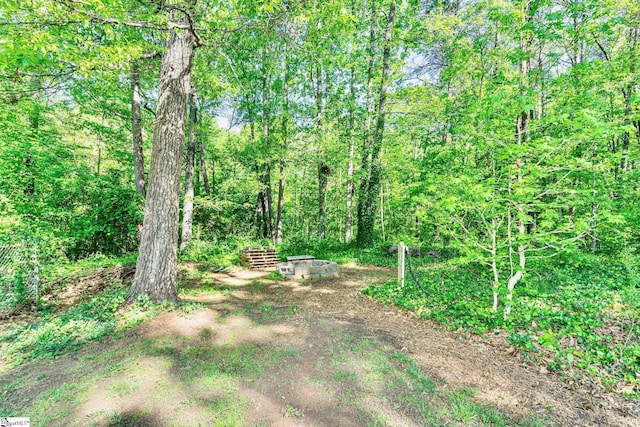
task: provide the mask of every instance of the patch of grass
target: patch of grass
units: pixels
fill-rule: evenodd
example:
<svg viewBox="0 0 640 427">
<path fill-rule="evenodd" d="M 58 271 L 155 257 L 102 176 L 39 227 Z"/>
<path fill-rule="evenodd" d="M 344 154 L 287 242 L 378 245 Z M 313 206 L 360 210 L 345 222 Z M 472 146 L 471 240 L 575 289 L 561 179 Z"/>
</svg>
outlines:
<svg viewBox="0 0 640 427">
<path fill-rule="evenodd" d="M 154 346 L 148 349 L 149 354 L 174 357 L 176 370 L 180 373 L 181 379 L 189 383 L 198 380 L 203 376 L 224 374 L 246 378 L 256 378 L 267 368 L 273 366 L 281 361 L 294 355 L 291 351 L 270 347 L 261 346 L 253 343 L 246 343 L 238 346 L 224 345 L 212 345 L 206 343 L 188 346 L 180 350 L 171 346 Z"/>
<path fill-rule="evenodd" d="M 113 396 L 122 397 L 126 396 L 139 389 L 139 380 L 129 378 L 120 380 L 110 384 L 108 387 L 108 395 Z"/>
<path fill-rule="evenodd" d="M 25 407 L 15 407 L 11 416 L 21 416 L 30 417 L 33 425 L 39 426 L 60 425 L 60 421 L 73 413 L 73 409 L 78 403 L 78 395 L 87 388 L 83 385 L 75 382 L 73 383 L 65 383 L 61 385 L 42 392 L 31 404 L 29 408 Z"/>
<path fill-rule="evenodd" d="M 404 353 L 396 352 L 389 357 L 396 365 L 396 369 L 388 377 L 386 388 L 394 397 L 397 408 L 420 419 L 423 425 L 448 425 L 452 424 L 484 426 L 540 425 L 540 420 L 536 418 L 528 418 L 521 420 L 514 420 L 502 414 L 496 407 L 478 403 L 474 401 L 475 389 L 467 386 L 448 393 L 439 391 L 433 379 L 423 373 L 418 365 Z"/>
<path fill-rule="evenodd" d="M 339 396 L 339 402 L 341 406 L 356 406 L 360 403 L 360 399 L 364 396 L 364 392 L 353 389 L 348 389 L 342 391 Z"/>
<path fill-rule="evenodd" d="M 135 412 L 116 413 L 110 415 L 107 420 L 108 427 L 151 427 L 157 424 L 149 411 L 137 411 Z"/>
<path fill-rule="evenodd" d="M 206 310 L 207 308 L 206 304 L 198 302 L 179 301 L 181 302 L 178 302 L 177 307 L 182 313 L 187 314 L 199 311 Z"/>
<path fill-rule="evenodd" d="M 286 418 L 303 418 L 305 415 L 305 410 L 300 408 L 297 408 L 291 405 L 285 405 L 281 410 L 282 415 Z"/>
<path fill-rule="evenodd" d="M 179 296 L 195 296 L 205 294 L 213 294 L 232 295 L 233 289 L 221 283 L 204 279 L 194 280 L 183 281 L 178 284 L 178 290 Z"/>
<path fill-rule="evenodd" d="M 260 305 L 249 304 L 230 313 L 232 315 L 249 315 L 256 318 L 260 321 L 265 321 L 265 322 L 277 320 L 284 320 L 296 314 L 299 310 L 297 306 L 293 306 L 277 307 L 269 303 L 258 304 Z"/>
<path fill-rule="evenodd" d="M 247 402 L 238 396 L 230 396 L 210 401 L 206 407 L 209 416 L 212 421 L 212 426 L 217 427 L 225 427 L 229 426 L 242 425 L 246 412 Z"/>
<path fill-rule="evenodd" d="M 356 373 L 342 370 L 338 370 L 332 374 L 331 378 L 335 381 L 353 382 L 357 381 L 358 377 Z"/>
<path fill-rule="evenodd" d="M 436 387 L 431 378 L 423 374 L 420 367 L 415 362 L 402 352 L 396 352 L 391 357 L 392 359 L 397 361 L 404 365 L 404 371 L 410 380 L 411 388 L 416 393 L 436 393 Z"/>
<path fill-rule="evenodd" d="M 326 331 L 326 335 L 331 343 L 326 345 L 328 363 L 320 364 L 316 369 L 330 371 L 329 380 L 321 382 L 326 390 L 334 390 L 341 407 L 350 407 L 362 414 L 361 425 L 387 425 L 392 422 L 385 418 L 385 414 L 372 411 L 366 402 L 367 396 L 374 396 L 399 413 L 421 425 L 456 425 L 505 426 L 524 425 L 529 420 L 514 420 L 504 415 L 495 407 L 480 404 L 474 401 L 475 389 L 466 386 L 453 392 L 439 391 L 438 382 L 422 370 L 418 364 L 405 353 L 396 351 L 391 346 L 374 338 L 362 338 L 360 334 L 352 331 L 336 330 L 329 327 Z"/>
</svg>

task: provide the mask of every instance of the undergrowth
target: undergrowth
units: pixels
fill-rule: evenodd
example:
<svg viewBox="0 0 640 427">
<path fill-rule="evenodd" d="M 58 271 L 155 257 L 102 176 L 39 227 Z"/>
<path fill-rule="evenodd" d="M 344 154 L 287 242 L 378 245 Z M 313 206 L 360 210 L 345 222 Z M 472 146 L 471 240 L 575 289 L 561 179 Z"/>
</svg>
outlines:
<svg viewBox="0 0 640 427">
<path fill-rule="evenodd" d="M 452 265 L 442 264 L 418 267 L 420 260 L 414 260 L 417 283 L 410 275 L 403 286 L 394 281 L 366 288 L 363 292 L 372 298 L 410 310 L 422 317 L 435 320 L 450 329 L 465 331 L 476 334 L 503 334 L 512 346 L 519 348 L 525 357 L 545 364 L 549 371 L 558 371 L 571 378 L 585 377 L 602 383 L 609 389 L 640 398 L 640 291 L 635 277 L 627 266 L 619 262 L 589 256 L 567 257 L 548 263 L 533 263 L 516 290 L 512 313 L 505 322 L 502 309 L 494 313 L 491 309 L 491 273 L 483 265 Z M 504 307 L 506 296 L 501 294 L 501 307 Z"/>
<path fill-rule="evenodd" d="M 133 303 L 126 306 L 125 301 L 129 286 L 117 283 L 96 294 L 89 299 L 71 307 L 67 311 L 60 313 L 52 312 L 53 307 L 42 307 L 41 315 L 35 322 L 8 326 L 0 338 L 0 353 L 7 368 L 15 367 L 25 361 L 36 359 L 55 357 L 63 353 L 74 350 L 89 341 L 101 340 L 106 337 L 119 336 L 123 331 L 155 316 L 161 311 L 175 308 L 173 304 L 157 304 L 145 297 L 140 297 Z M 180 308 L 187 312 L 194 309 L 193 304 L 184 304 Z"/>
<path fill-rule="evenodd" d="M 41 267 L 41 280 L 46 281 L 54 281 L 66 277 L 77 277 L 88 274 L 93 270 L 100 268 L 105 268 L 135 264 L 137 259 L 138 253 L 136 252 L 117 257 L 113 256 L 107 256 L 100 254 L 96 254 L 77 261 L 59 260 L 58 262 L 47 264 Z"/>
</svg>

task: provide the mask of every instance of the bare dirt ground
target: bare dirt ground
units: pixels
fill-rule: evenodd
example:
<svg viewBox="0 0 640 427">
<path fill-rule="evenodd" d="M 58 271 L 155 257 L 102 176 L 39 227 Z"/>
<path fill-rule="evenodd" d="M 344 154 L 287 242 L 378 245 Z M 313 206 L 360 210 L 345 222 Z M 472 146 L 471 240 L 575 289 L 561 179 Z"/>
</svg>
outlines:
<svg viewBox="0 0 640 427">
<path fill-rule="evenodd" d="M 0 381 L 22 380 L 23 386 L 13 389 L 9 406 L 25 408 L 32 399 L 46 397 L 64 409 L 35 425 L 181 425 L 324 426 L 511 425 L 532 417 L 540 420 L 537 425 L 584 426 L 640 426 L 640 402 L 593 389 L 573 387 L 557 376 L 525 363 L 498 339 L 469 339 L 395 308 L 382 305 L 361 294 L 363 287 L 393 279 L 392 270 L 360 266 L 341 266 L 340 278 L 308 281 L 273 280 L 270 272 L 241 270 L 201 274 L 201 265 L 187 264 L 182 267 L 187 290 L 182 299 L 203 304 L 205 308 L 188 314 L 170 310 L 128 332 L 120 339 L 90 344 L 75 354 L 62 356 L 54 361 L 35 362 L 1 377 Z M 465 416 L 450 396 L 459 396 L 461 390 L 473 390 L 470 399 L 483 407 L 497 407 L 508 421 L 480 423 L 476 415 Z M 435 395 L 401 379 L 403 372 L 411 372 L 411 362 L 434 381 Z M 437 409 L 433 418 L 425 417 L 424 404 L 439 408 L 446 393 L 449 410 Z M 69 385 L 83 376 L 92 379 L 85 385 Z M 392 366 L 407 355 L 402 372 Z M 429 382 L 418 375 L 420 384 Z"/>
</svg>

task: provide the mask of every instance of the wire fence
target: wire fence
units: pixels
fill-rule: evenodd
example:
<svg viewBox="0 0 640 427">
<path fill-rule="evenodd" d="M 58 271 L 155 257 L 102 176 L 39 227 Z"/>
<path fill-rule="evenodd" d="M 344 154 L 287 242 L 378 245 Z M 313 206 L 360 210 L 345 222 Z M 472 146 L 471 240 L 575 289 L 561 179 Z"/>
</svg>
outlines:
<svg viewBox="0 0 640 427">
<path fill-rule="evenodd" d="M 38 252 L 36 246 L 28 243 L 21 243 L 17 244 L 10 244 L 0 245 L 0 318 L 10 315 L 20 308 L 22 305 L 31 301 L 37 303 L 39 296 L 40 285 Z"/>
</svg>

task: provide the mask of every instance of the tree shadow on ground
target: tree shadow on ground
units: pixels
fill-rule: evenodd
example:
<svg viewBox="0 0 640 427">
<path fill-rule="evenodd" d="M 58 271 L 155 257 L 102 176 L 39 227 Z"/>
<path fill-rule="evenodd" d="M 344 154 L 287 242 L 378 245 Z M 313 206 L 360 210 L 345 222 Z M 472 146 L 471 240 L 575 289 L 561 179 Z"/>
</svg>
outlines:
<svg viewBox="0 0 640 427">
<path fill-rule="evenodd" d="M 156 417 L 143 411 L 124 411 L 126 412 L 111 415 L 107 424 L 107 427 L 151 427 L 158 426 L 162 424 Z"/>
<path fill-rule="evenodd" d="M 13 373 L 12 381 L 17 387 L 13 405 L 39 416 L 56 406 L 51 424 L 74 423 L 89 419 L 102 425 L 129 426 L 181 425 L 187 418 L 192 425 L 301 425 L 433 425 L 462 422 L 493 417 L 506 425 L 517 424 L 492 409 L 472 405 L 468 390 L 451 400 L 448 393 L 439 395 L 428 376 L 413 361 L 396 350 L 401 346 L 381 331 L 370 329 L 356 319 L 341 320 L 310 310 L 296 308 L 300 301 L 280 300 L 281 295 L 249 281 L 230 288 L 228 283 L 208 283 L 206 293 L 216 291 L 220 298 L 201 303 L 207 309 L 186 313 L 177 310 L 160 314 L 156 319 L 126 332 L 122 339 L 91 343 L 74 354 L 63 355 L 50 363 L 28 363 Z M 314 282 L 305 296 L 319 289 L 322 282 Z M 44 371 L 46 384 L 37 385 Z M 9 377 L 0 374 L 0 384 Z M 319 302 L 327 298 L 318 295 Z"/>
</svg>

